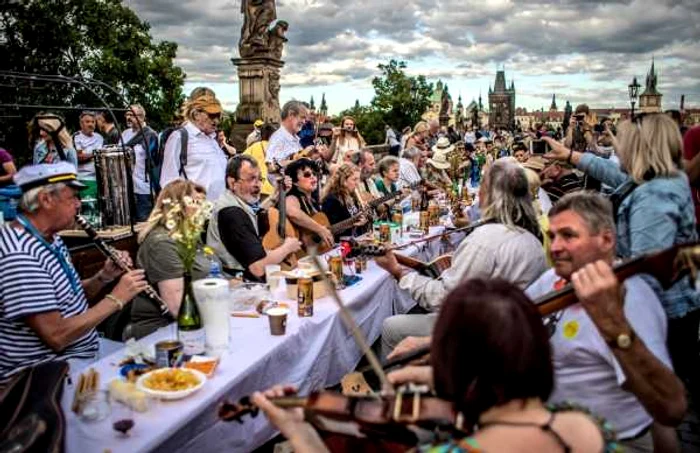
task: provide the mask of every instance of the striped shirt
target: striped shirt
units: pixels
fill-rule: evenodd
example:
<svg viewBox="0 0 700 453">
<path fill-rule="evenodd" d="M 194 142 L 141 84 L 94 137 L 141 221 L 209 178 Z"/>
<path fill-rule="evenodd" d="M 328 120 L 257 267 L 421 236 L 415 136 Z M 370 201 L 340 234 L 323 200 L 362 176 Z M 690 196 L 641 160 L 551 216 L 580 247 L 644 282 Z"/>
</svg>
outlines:
<svg viewBox="0 0 700 453">
<path fill-rule="evenodd" d="M 72 343 L 60 352 L 53 351 L 23 320 L 28 316 L 57 310 L 64 319 L 87 312 L 88 304 L 81 284 L 77 293 L 72 290 L 70 278 L 66 275 L 57 258 L 48 248 L 23 229 L 16 229 L 8 224 L 0 228 L 0 322 L 0 383 L 24 367 L 57 359 L 79 358 L 86 359 L 95 358 L 99 348 L 99 338 L 94 329 Z M 57 235 L 52 245 L 70 262 L 70 257 L 67 247 Z M 76 280 L 81 281 L 74 267 L 70 264 L 70 270 Z"/>
</svg>

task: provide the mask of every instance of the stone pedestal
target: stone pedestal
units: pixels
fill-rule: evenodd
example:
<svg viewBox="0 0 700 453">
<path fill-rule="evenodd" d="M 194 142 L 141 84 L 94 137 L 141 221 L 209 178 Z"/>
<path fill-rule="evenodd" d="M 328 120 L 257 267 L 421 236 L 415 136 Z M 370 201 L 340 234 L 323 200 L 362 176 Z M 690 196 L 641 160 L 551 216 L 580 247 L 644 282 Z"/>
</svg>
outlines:
<svg viewBox="0 0 700 453">
<path fill-rule="evenodd" d="M 266 122 L 279 123 L 280 119 L 279 93 L 280 87 L 280 70 L 284 65 L 284 61 L 264 56 L 245 58 L 233 58 L 232 63 L 237 67 L 239 82 L 239 104 L 236 111 L 237 124 L 251 124 L 257 119 L 261 119 Z"/>
</svg>

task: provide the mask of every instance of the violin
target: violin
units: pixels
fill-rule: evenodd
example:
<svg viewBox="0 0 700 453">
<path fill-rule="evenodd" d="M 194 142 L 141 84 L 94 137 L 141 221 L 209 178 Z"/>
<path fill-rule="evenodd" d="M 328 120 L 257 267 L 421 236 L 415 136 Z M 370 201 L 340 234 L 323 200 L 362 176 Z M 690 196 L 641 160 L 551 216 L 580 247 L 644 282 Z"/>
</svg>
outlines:
<svg viewBox="0 0 700 453">
<path fill-rule="evenodd" d="M 461 437 L 470 434 L 463 426 L 463 417 L 454 410 L 453 404 L 428 394 L 426 386 L 414 387 L 399 389 L 395 394 L 379 396 L 348 396 L 329 391 L 313 392 L 303 398 L 295 395 L 269 399 L 277 406 L 283 408 L 303 408 L 306 420 L 316 427 L 323 436 L 338 431 L 338 423 L 343 424 L 349 432 L 381 438 L 386 451 L 404 451 L 420 442 L 417 433 L 421 430 L 436 431 L 455 434 Z M 251 402 L 249 397 L 244 397 L 237 403 L 224 402 L 219 406 L 218 415 L 221 420 L 242 422 L 242 417 L 248 414 L 254 417 L 258 414 L 258 408 Z"/>
</svg>

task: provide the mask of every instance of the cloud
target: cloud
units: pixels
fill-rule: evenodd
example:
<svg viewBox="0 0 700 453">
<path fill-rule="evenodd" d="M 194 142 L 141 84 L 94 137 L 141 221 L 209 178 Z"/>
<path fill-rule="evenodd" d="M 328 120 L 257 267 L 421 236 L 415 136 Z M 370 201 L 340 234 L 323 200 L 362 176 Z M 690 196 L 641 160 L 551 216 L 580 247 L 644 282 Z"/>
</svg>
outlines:
<svg viewBox="0 0 700 453">
<path fill-rule="evenodd" d="M 700 68 L 696 49 L 700 47 L 700 4 L 697 0 L 558 0 L 412 0 L 406 1 L 342 0 L 277 0 L 277 17 L 289 21 L 288 42 L 283 58 L 286 62 L 281 81 L 283 90 L 348 83 L 369 85 L 372 77 L 378 75 L 377 65 L 395 57 L 409 62 L 409 72 L 424 74 L 429 77 L 463 81 L 493 79 L 494 67 L 506 64 L 508 79 L 515 76 L 526 100 L 550 92 L 542 102 L 550 102 L 552 91 L 575 97 L 625 102 L 627 83 L 635 74 L 643 80 L 652 56 L 656 58 L 661 90 L 671 98 L 687 92 L 691 101 L 700 104 Z M 176 41 L 179 45 L 177 63 L 186 71 L 190 83 L 237 83 L 236 71 L 229 60 L 238 56 L 237 46 L 242 22 L 241 0 L 131 0 L 129 4 L 141 18 L 149 22 L 155 38 Z"/>
</svg>

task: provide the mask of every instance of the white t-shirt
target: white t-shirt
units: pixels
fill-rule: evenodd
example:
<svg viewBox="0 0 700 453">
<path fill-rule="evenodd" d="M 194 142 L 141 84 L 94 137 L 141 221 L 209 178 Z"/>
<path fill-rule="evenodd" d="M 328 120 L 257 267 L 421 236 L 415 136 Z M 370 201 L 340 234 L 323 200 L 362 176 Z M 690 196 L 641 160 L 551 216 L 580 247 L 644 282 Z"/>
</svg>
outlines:
<svg viewBox="0 0 700 453">
<path fill-rule="evenodd" d="M 135 158 L 132 171 L 132 179 L 134 187 L 134 193 L 143 195 L 151 193 L 149 180 L 146 177 L 146 152 L 141 144 L 138 143 L 133 145 L 133 147 Z M 123 144 L 129 141 L 138 133 L 131 128 L 127 128 L 122 133 Z"/>
<path fill-rule="evenodd" d="M 76 153 L 81 151 L 86 155 L 93 156 L 94 150 L 99 149 L 103 146 L 104 141 L 102 136 L 99 133 L 95 132 L 90 136 L 83 134 L 82 131 L 78 131 L 73 137 Z M 83 163 L 79 163 L 78 168 L 78 173 L 79 179 L 95 180 L 96 176 L 94 160 L 93 158 L 88 161 Z"/>
<path fill-rule="evenodd" d="M 274 132 L 270 138 L 266 152 L 266 162 L 270 163 L 274 161 L 278 163 L 284 161 L 290 156 L 296 153 L 302 149 L 299 139 L 296 135 L 289 133 L 285 127 L 281 126 L 278 130 Z"/>
<path fill-rule="evenodd" d="M 623 439 L 634 436 L 652 423 L 653 419 L 646 411 L 635 395 L 621 388 L 627 377 L 609 347 L 584 309 L 579 303 L 565 310 L 557 325 L 555 334 L 550 338 L 555 376 L 555 388 L 550 398 L 551 403 L 566 401 L 578 403 L 607 419 L 618 433 L 618 438 Z M 667 321 L 662 305 L 652 288 L 638 275 L 624 281 L 626 292 L 624 309 L 627 319 L 637 336 L 656 357 L 668 367 L 672 368 L 670 358 L 666 347 Z M 524 291 L 533 300 L 553 290 L 555 282 L 560 279 L 551 268 Z"/>
</svg>

